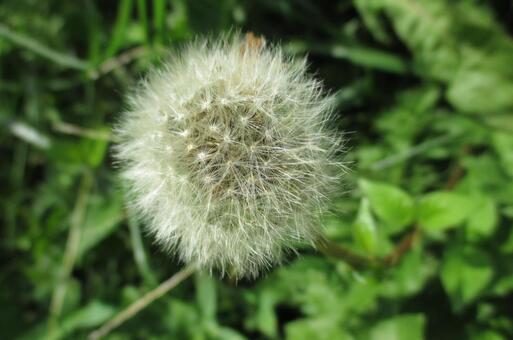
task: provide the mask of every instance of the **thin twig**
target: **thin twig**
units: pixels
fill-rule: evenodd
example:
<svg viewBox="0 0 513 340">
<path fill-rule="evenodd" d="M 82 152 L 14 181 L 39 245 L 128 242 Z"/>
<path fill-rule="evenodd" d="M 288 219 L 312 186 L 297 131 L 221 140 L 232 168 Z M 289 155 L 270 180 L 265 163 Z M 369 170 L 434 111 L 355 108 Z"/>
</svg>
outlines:
<svg viewBox="0 0 513 340">
<path fill-rule="evenodd" d="M 456 164 L 452 169 L 452 170 L 445 186 L 445 189 L 450 191 L 454 189 L 458 183 L 465 173 L 465 169 L 463 168 L 461 164 Z M 462 156 L 465 155 L 469 154 L 471 151 L 471 147 L 468 145 L 464 145 L 461 149 L 460 153 Z"/>
<path fill-rule="evenodd" d="M 53 292 L 50 305 L 49 318 L 49 326 L 48 330 L 49 338 L 51 338 L 57 327 L 64 300 L 66 294 L 66 290 L 69 277 L 74 267 L 80 242 L 81 230 L 84 220 L 92 182 L 92 176 L 90 172 L 85 172 L 82 178 L 79 191 L 75 205 L 71 215 L 70 227 L 60 272 L 59 280 Z"/>
<path fill-rule="evenodd" d="M 347 248 L 328 240 L 324 240 L 318 243 L 318 249 L 326 255 L 337 258 L 344 261 L 355 268 L 382 266 L 389 267 L 396 265 L 405 254 L 418 242 L 422 235 L 422 231 L 420 225 L 416 225 L 413 229 L 407 233 L 389 254 L 383 258 L 375 258 L 358 254 Z M 460 164 L 456 164 L 452 170 L 445 186 L 445 190 L 453 190 L 465 173 L 463 168 Z M 462 154 L 468 154 L 471 150 L 469 146 L 462 147 Z M 389 166 L 392 159 L 381 161 L 380 166 Z M 439 139 L 436 143 L 445 142 L 450 135 L 446 135 L 444 139 Z M 393 159 L 394 162 L 399 159 Z M 427 146 L 424 144 L 423 149 Z"/>
<path fill-rule="evenodd" d="M 445 186 L 445 189 L 450 191 L 451 190 L 455 187 L 465 172 L 464 168 L 460 165 L 458 163 L 453 169 L 451 173 L 448 181 Z"/>
<path fill-rule="evenodd" d="M 148 51 L 145 46 L 137 46 L 118 55 L 114 57 L 108 59 L 102 63 L 100 65 L 96 70 L 90 72 L 90 75 L 93 80 L 95 80 L 111 72 L 116 69 L 129 63 L 145 55 Z"/>
<path fill-rule="evenodd" d="M 402 256 L 408 252 L 419 239 L 421 235 L 421 231 L 419 227 L 415 227 L 412 231 L 405 235 L 401 241 L 396 246 L 388 255 L 382 258 L 378 258 L 370 256 L 365 256 L 332 241 L 325 239 L 317 243 L 317 249 L 327 256 L 339 259 L 345 262 L 355 269 L 382 267 L 391 267 L 396 265 L 402 257 Z"/>
<path fill-rule="evenodd" d="M 105 131 L 90 129 L 64 122 L 56 122 L 52 124 L 53 130 L 60 133 L 82 137 L 93 139 L 109 141 L 112 138 L 109 132 Z"/>
<path fill-rule="evenodd" d="M 421 236 L 421 230 L 419 226 L 415 226 L 414 229 L 405 235 L 392 251 L 392 252 L 380 261 L 382 265 L 387 266 L 393 266 L 397 264 L 404 254 L 405 254 L 412 248 L 415 243 L 417 243 Z"/>
<path fill-rule="evenodd" d="M 321 239 L 316 245 L 317 249 L 324 254 L 330 257 L 336 258 L 341 260 L 345 262 L 354 268 L 362 268 L 371 267 L 379 264 L 379 260 L 375 259 L 375 258 L 359 254 L 350 249 L 343 246 L 330 240 L 325 239 Z"/>
<path fill-rule="evenodd" d="M 149 292 L 126 308 L 105 324 L 96 330 L 89 334 L 88 339 L 93 340 L 99 339 L 105 336 L 125 322 L 134 316 L 153 302 L 164 295 L 191 275 L 194 271 L 194 267 L 186 267 L 172 276 L 157 287 Z"/>
</svg>

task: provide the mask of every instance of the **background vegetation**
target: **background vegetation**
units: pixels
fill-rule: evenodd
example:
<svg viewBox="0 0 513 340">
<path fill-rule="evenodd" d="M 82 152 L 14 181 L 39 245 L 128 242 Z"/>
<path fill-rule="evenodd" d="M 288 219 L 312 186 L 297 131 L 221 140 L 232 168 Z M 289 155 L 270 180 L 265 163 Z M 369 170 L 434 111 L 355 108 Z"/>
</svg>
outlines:
<svg viewBox="0 0 513 340">
<path fill-rule="evenodd" d="M 513 333 L 513 6 L 510 0 L 398 0 L 308 1 L 165 0 L 75 1 L 3 0 L 0 5 L 0 151 L 1 155 L 0 330 L 0 339 L 82 338 L 181 268 L 180 263 L 159 251 L 129 211 L 125 211 L 110 154 L 110 127 L 123 107 L 123 95 L 151 65 L 156 64 L 172 49 L 202 33 L 216 34 L 234 27 L 264 35 L 269 41 L 280 41 L 289 53 L 309 56 L 311 68 L 338 97 L 337 128 L 347 133 L 348 160 L 353 169 L 339 186 L 347 193 L 334 203 L 333 214 L 326 217 L 326 235 L 335 242 L 367 258 L 386 258 L 389 265 L 373 265 L 357 269 L 307 248 L 260 280 L 234 283 L 196 274 L 110 334 L 111 339 L 401 339 L 512 339 Z"/>
</svg>

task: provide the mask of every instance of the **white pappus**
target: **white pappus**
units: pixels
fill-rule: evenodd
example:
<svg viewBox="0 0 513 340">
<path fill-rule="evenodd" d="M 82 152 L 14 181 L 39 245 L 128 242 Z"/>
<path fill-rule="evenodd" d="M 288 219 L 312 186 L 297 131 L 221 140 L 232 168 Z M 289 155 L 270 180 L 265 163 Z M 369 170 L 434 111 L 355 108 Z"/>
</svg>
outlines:
<svg viewBox="0 0 513 340">
<path fill-rule="evenodd" d="M 160 68 L 152 72 L 129 97 L 129 107 L 121 116 L 115 131 L 119 141 L 114 150 L 127 184 L 130 205 L 146 223 L 150 232 L 163 247 L 177 254 L 181 260 L 198 268 L 238 277 L 255 277 L 265 269 L 281 261 L 286 252 L 292 250 L 297 242 L 315 243 L 321 232 L 320 216 L 326 209 L 330 194 L 337 185 L 343 166 L 335 154 L 341 150 L 341 137 L 326 128 L 332 111 L 333 97 L 324 94 L 321 83 L 306 73 L 306 60 L 286 57 L 278 46 L 267 46 L 263 39 L 248 35 L 245 39 L 236 33 L 229 38 L 198 40 L 174 55 Z"/>
</svg>

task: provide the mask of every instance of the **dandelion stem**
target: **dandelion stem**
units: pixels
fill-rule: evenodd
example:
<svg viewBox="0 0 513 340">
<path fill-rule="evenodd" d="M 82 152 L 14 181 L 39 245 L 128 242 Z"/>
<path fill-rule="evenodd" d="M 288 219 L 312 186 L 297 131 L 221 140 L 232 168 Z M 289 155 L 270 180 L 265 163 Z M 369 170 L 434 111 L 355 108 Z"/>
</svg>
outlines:
<svg viewBox="0 0 513 340">
<path fill-rule="evenodd" d="M 89 334 L 88 339 L 93 340 L 100 339 L 105 336 L 125 322 L 134 316 L 153 302 L 164 295 L 191 275 L 194 271 L 194 267 L 186 267 L 163 282 L 157 287 L 140 298 L 119 313 L 113 318 L 98 329 Z"/>
</svg>

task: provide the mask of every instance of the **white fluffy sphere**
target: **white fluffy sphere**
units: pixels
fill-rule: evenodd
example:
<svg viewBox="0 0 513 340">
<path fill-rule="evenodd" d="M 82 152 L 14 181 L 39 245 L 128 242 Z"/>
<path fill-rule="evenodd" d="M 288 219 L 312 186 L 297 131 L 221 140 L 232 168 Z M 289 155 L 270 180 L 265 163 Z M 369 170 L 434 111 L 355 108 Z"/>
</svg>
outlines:
<svg viewBox="0 0 513 340">
<path fill-rule="evenodd" d="M 306 61 L 284 57 L 279 47 L 266 47 L 263 40 L 249 36 L 245 40 L 236 36 L 218 41 L 197 41 L 174 56 L 159 70 L 152 72 L 129 99 L 130 107 L 122 116 L 115 132 L 120 140 L 115 152 L 129 190 L 129 201 L 146 222 L 150 231 L 161 245 L 179 255 L 182 260 L 201 269 L 214 270 L 238 277 L 254 277 L 264 269 L 280 261 L 287 250 L 291 250 L 297 241 L 314 243 L 319 236 L 321 213 L 325 210 L 328 193 L 338 186 L 337 179 L 342 167 L 333 154 L 341 147 L 340 138 L 326 130 L 326 122 L 331 111 L 332 98 L 323 94 L 321 84 L 306 73 Z"/>
</svg>

